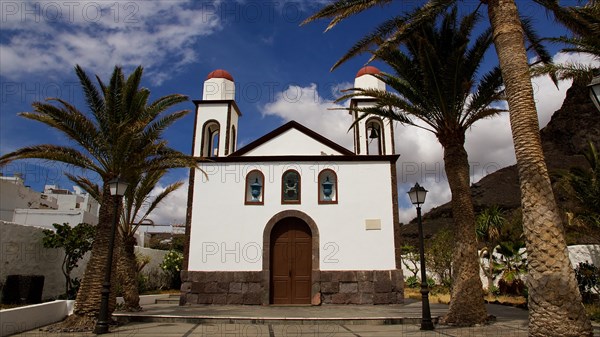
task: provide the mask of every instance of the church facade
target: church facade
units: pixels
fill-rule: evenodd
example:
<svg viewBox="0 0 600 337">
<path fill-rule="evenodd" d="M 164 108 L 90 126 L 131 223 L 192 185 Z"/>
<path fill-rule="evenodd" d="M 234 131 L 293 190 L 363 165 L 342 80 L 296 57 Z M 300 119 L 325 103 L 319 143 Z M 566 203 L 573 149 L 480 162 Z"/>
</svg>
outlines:
<svg viewBox="0 0 600 337">
<path fill-rule="evenodd" d="M 387 304 L 403 302 L 403 278 L 400 259 L 400 245 L 397 240 L 398 222 L 396 163 L 399 157 L 395 152 L 393 125 L 374 117 L 362 119 L 354 128 L 354 152 L 296 122 L 289 122 L 238 150 L 237 143 L 238 120 L 242 115 L 235 101 L 235 84 L 232 76 L 224 70 L 216 70 L 209 74 L 204 84 L 203 99 L 197 100 L 193 150 L 194 156 L 211 158 L 191 171 L 186 230 L 187 241 L 180 304 L 239 304 L 258 305 L 281 304 Z M 357 75 L 354 86 L 384 88 L 385 84 L 372 75 L 379 72 L 375 67 L 364 67 Z M 354 106 L 374 104 L 371 98 L 359 97 L 350 101 Z"/>
</svg>

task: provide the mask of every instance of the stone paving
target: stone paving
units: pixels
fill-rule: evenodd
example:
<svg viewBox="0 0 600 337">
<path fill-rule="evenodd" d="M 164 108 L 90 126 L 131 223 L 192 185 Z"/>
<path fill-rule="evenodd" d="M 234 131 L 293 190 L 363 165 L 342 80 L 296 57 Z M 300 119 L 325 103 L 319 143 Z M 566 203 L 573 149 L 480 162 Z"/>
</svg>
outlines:
<svg viewBox="0 0 600 337">
<path fill-rule="evenodd" d="M 527 310 L 491 304 L 487 305 L 488 312 L 497 317 L 493 324 L 465 328 L 437 325 L 435 331 L 421 331 L 418 323 L 421 307 L 419 302 L 408 301 L 402 305 L 376 306 L 322 306 L 318 307 L 240 306 L 181 306 L 170 304 L 160 304 L 146 306 L 143 314 L 155 317 L 170 316 L 169 319 L 156 322 L 131 322 L 118 326 L 111 326 L 111 332 L 105 336 L 136 336 L 163 337 L 178 336 L 182 337 L 197 336 L 226 337 L 263 337 L 325 336 L 338 337 L 417 336 L 512 336 L 516 337 L 527 336 Z M 33 330 L 16 336 L 74 336 L 95 336 L 91 333 L 50 333 L 38 330 Z M 432 304 L 432 315 L 436 317 L 445 313 L 449 306 L 440 304 Z M 407 318 L 404 324 L 382 324 L 379 318 Z M 237 323 L 235 319 L 249 319 L 261 320 L 261 324 Z M 595 335 L 600 337 L 600 326 L 595 326 Z M 292 319 L 287 322 L 280 319 Z"/>
</svg>

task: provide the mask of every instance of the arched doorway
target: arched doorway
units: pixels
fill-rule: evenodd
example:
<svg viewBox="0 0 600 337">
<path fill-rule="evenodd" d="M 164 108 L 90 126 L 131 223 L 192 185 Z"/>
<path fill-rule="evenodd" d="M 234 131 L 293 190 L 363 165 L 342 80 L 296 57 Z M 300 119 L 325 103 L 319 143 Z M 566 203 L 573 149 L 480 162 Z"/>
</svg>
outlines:
<svg viewBox="0 0 600 337">
<path fill-rule="evenodd" d="M 312 235 L 310 227 L 302 219 L 295 217 L 287 217 L 278 221 L 271 231 L 270 238 L 270 304 L 310 304 L 311 300 L 312 280 L 311 281 L 313 252 L 312 242 Z"/>
</svg>

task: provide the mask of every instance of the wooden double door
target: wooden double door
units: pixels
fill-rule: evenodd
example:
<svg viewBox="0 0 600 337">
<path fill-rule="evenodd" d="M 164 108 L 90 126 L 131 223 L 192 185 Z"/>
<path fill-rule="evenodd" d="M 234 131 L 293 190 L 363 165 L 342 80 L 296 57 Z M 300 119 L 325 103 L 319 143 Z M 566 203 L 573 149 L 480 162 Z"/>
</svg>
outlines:
<svg viewBox="0 0 600 337">
<path fill-rule="evenodd" d="M 311 231 L 307 224 L 301 219 L 290 217 L 282 220 L 277 223 L 271 231 L 270 242 L 270 276 L 271 280 L 270 293 L 270 299 L 272 304 L 311 304 L 311 293 L 312 285 L 311 281 L 312 267 L 312 238 Z"/>
</svg>

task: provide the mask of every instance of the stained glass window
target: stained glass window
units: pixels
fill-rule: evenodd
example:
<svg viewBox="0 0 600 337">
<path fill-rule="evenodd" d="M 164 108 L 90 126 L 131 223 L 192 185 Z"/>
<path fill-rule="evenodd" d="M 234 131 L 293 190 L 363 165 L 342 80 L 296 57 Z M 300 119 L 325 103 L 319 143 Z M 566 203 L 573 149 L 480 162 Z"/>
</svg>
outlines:
<svg viewBox="0 0 600 337">
<path fill-rule="evenodd" d="M 300 186 L 301 182 L 299 173 L 294 170 L 288 170 L 283 174 L 282 179 L 282 203 L 300 203 Z"/>
</svg>

